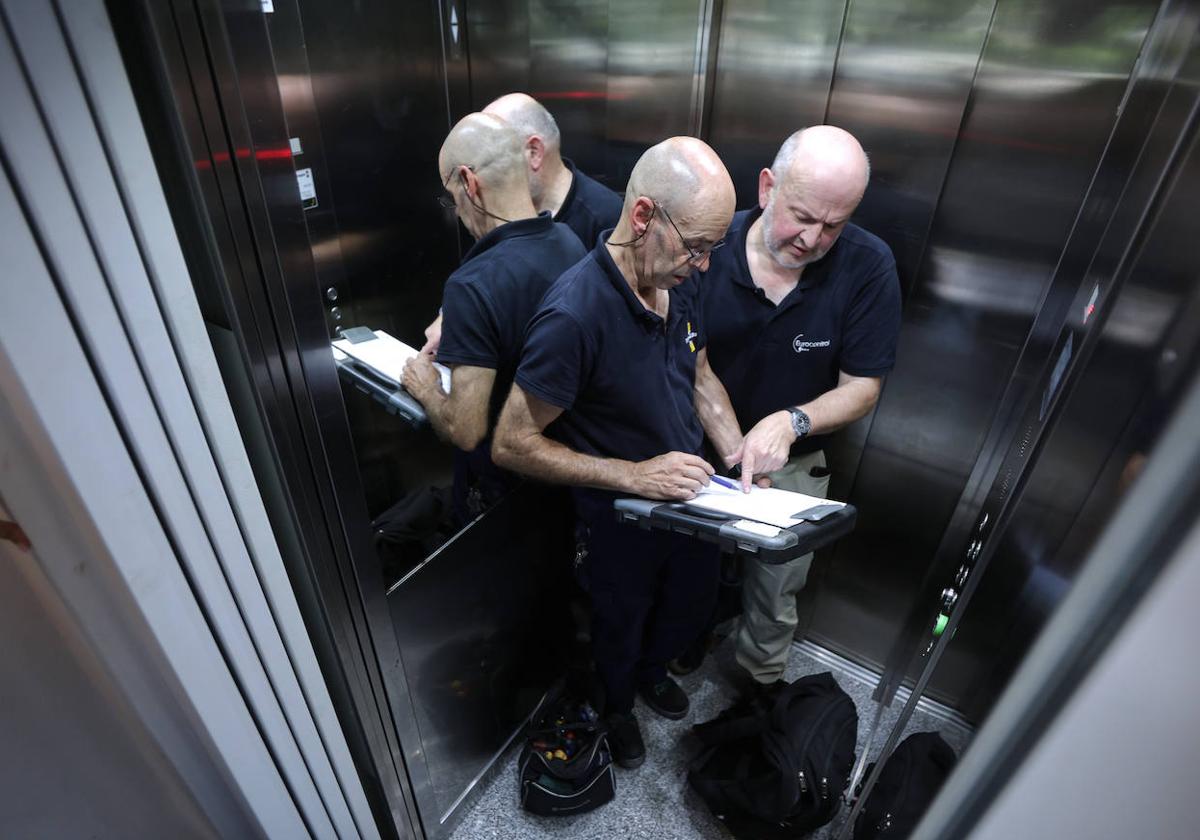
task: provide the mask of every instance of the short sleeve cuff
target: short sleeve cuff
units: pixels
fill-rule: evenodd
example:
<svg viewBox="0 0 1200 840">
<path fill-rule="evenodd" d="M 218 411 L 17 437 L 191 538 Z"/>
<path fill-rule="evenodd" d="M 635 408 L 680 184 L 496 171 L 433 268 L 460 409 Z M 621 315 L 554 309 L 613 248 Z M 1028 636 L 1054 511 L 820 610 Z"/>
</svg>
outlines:
<svg viewBox="0 0 1200 840">
<path fill-rule="evenodd" d="M 522 390 L 539 400 L 563 410 L 569 410 L 574 404 L 573 396 L 557 392 L 531 380 L 520 372 L 518 372 L 514 381 Z"/>
</svg>

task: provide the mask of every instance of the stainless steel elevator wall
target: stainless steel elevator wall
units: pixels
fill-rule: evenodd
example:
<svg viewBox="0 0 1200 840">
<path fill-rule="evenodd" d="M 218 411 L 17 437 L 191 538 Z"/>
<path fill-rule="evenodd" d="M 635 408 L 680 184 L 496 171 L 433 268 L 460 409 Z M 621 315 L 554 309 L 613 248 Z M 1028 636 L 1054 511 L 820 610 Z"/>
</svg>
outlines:
<svg viewBox="0 0 1200 840">
<path fill-rule="evenodd" d="M 824 122 L 847 3 L 840 0 L 730 0 L 724 3 L 717 29 L 718 44 L 708 140 L 726 163 L 737 189 L 739 209 L 757 204 L 757 179 L 760 169 L 769 166 L 781 142 L 797 128 Z"/>
<path fill-rule="evenodd" d="M 1200 362 L 1200 252 L 1193 246 L 1200 229 L 1194 206 L 1200 183 L 1197 110 L 1200 105 L 1200 54 L 1194 49 L 1200 38 L 1197 19 L 1177 16 L 1167 22 L 1163 48 L 1143 50 L 1139 82 L 1124 102 L 1122 122 L 1130 118 L 1129 131 L 1116 131 L 1105 157 L 1122 156 L 1129 162 L 1109 191 L 1121 195 L 1098 248 L 1092 253 L 1067 306 L 1066 329 L 1078 334 L 1090 320 L 1100 320 L 1094 347 L 1075 343 L 1082 370 L 1068 389 L 1058 421 L 1032 465 L 1027 487 L 1017 500 L 1010 525 L 1001 535 L 990 571 L 935 676 L 940 691 L 957 698 L 964 711 L 978 719 L 989 709 L 1082 565 L 1110 517 L 1126 496 L 1135 493 L 1141 466 L 1156 445 Z M 1101 166 L 1097 180 L 1109 178 L 1109 168 Z"/>
<path fill-rule="evenodd" d="M 949 150 L 949 162 L 918 263 L 905 266 L 907 291 L 897 367 L 888 378 L 855 472 L 841 478 L 851 480 L 849 497 L 863 511 L 860 528 L 833 551 L 816 592 L 809 634 L 861 660 L 881 665 L 896 648 L 912 642 L 896 629 L 911 626 L 909 610 L 926 617 L 937 604 L 912 604 L 917 594 L 929 594 L 925 579 L 984 444 L 1013 369 L 1108 136 L 1143 37 L 1156 9 L 1153 3 L 1057 3 L 1054 7 L 1002 0 L 996 8 L 952 147 L 937 150 L 923 161 L 931 166 Z M 875 155 L 899 156 L 903 168 L 918 167 L 900 130 L 891 143 L 880 134 Z M 838 450 L 837 463 L 853 463 L 854 435 L 845 435 Z M 880 232 L 902 257 L 911 251 L 886 224 Z M 831 113 L 838 112 L 840 71 L 835 80 Z M 977 26 L 981 10 L 964 17 Z M 926 104 L 917 96 L 909 107 Z"/>
<path fill-rule="evenodd" d="M 884 238 L 896 254 L 906 304 L 897 367 L 888 379 L 876 413 L 839 434 L 829 445 L 835 491 L 860 507 L 859 531 L 819 559 L 800 605 L 807 635 L 866 664 L 881 666 L 914 640 L 912 624 L 939 564 L 939 549 L 989 440 L 1007 385 L 1023 372 L 1014 365 L 1049 291 L 1051 277 L 1105 145 L 1156 3 L 1143 0 L 1033 2 L 1029 0 L 957 0 L 953 3 L 795 0 L 587 4 L 579 9 L 556 2 L 477 2 L 467 6 L 475 108 L 507 89 L 535 91 L 564 125 L 564 149 L 586 148 L 585 167 L 622 182 L 637 154 L 657 139 L 701 125 L 695 112 L 697 74 L 707 69 L 712 104 L 702 126 L 733 174 L 742 207 L 756 203 L 756 178 L 787 134 L 806 125 L 828 121 L 857 133 L 872 159 L 872 182 L 855 220 Z M 698 31 L 707 18 L 713 28 L 715 67 L 705 67 Z M 960 692 L 934 681 L 941 697 L 954 701 Z"/>
<path fill-rule="evenodd" d="M 438 10 L 433 4 L 360 4 L 352 7 L 318 0 L 299 0 L 297 9 L 281 2 L 267 19 L 277 63 L 294 54 L 297 73 L 279 72 L 289 129 L 298 133 L 306 151 L 296 159 L 296 169 L 311 166 L 317 181 L 317 206 L 304 211 L 329 329 L 361 325 L 384 330 L 418 347 L 424 342 L 423 329 L 437 315 L 444 279 L 458 262 L 457 223 L 435 204 L 440 187 L 437 152 L 449 127 Z M 346 388 L 346 407 L 354 432 L 356 456 L 370 515 L 375 516 L 404 493 L 450 473 L 448 450 L 432 444 L 431 433 L 415 433 L 354 388 Z"/>
<path fill-rule="evenodd" d="M 635 0 L 592 0 L 578 4 L 558 0 L 492 0 L 467 4 L 466 27 L 469 46 L 470 96 L 454 104 L 454 117 L 481 108 L 498 95 L 514 91 L 529 91 L 552 111 L 561 130 L 563 153 L 590 174 L 621 192 L 635 161 L 646 148 L 664 137 L 690 133 L 693 118 L 692 105 L 699 48 L 697 34 L 704 3 L 686 0 L 646 3 Z"/>
</svg>

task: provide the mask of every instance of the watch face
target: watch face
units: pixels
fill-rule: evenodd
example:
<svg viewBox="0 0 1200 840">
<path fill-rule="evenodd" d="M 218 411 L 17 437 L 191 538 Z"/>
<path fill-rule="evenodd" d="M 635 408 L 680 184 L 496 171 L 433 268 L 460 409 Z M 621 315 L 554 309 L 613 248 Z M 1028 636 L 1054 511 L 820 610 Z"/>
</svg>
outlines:
<svg viewBox="0 0 1200 840">
<path fill-rule="evenodd" d="M 790 409 L 792 429 L 798 437 L 803 437 L 808 434 L 811 427 L 811 422 L 807 414 L 798 409 Z"/>
</svg>

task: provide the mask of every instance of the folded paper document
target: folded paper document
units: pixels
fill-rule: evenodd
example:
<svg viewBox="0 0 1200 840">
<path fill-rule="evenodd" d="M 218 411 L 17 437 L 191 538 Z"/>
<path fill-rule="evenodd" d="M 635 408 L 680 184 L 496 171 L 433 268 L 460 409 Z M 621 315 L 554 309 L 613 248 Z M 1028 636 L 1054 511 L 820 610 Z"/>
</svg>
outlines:
<svg viewBox="0 0 1200 840">
<path fill-rule="evenodd" d="M 343 333 L 346 337 L 332 341 L 334 352 L 339 351 L 352 358 L 356 364 L 367 369 L 375 375 L 398 385 L 403 385 L 403 370 L 406 362 L 420 352 L 382 330 L 371 331 L 365 328 L 354 328 Z M 451 376 L 449 369 L 443 365 L 434 363 L 440 375 L 443 390 L 449 393 Z"/>
<path fill-rule="evenodd" d="M 818 521 L 825 516 L 844 507 L 843 503 L 776 488 L 752 487 L 749 493 L 743 493 L 740 488 L 736 489 L 725 488 L 714 482 L 701 490 L 697 497 L 685 503 L 690 507 L 725 514 L 733 518 L 752 520 L 784 528 L 794 526 L 803 521 Z"/>
</svg>

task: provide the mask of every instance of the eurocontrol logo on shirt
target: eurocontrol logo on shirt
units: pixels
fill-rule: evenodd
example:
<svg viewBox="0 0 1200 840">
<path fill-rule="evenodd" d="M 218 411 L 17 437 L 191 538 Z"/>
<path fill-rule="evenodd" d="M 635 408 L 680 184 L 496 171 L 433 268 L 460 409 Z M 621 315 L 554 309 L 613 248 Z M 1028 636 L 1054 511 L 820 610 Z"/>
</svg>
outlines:
<svg viewBox="0 0 1200 840">
<path fill-rule="evenodd" d="M 698 333 L 693 330 L 690 321 L 687 324 L 687 333 L 685 338 L 685 342 L 692 353 L 697 352 L 693 341 L 698 337 Z"/>
<path fill-rule="evenodd" d="M 831 346 L 831 342 L 829 339 L 818 341 L 807 341 L 803 340 L 804 334 L 798 334 L 794 339 L 792 345 L 795 352 L 800 353 L 807 352 L 810 350 L 820 348 L 827 348 Z"/>
</svg>

